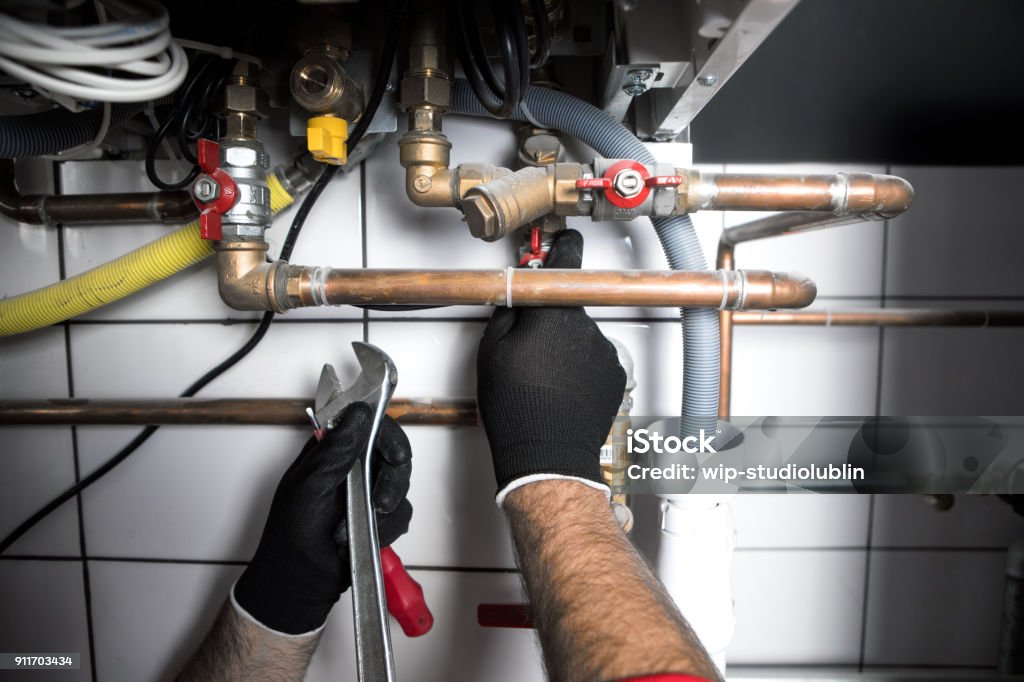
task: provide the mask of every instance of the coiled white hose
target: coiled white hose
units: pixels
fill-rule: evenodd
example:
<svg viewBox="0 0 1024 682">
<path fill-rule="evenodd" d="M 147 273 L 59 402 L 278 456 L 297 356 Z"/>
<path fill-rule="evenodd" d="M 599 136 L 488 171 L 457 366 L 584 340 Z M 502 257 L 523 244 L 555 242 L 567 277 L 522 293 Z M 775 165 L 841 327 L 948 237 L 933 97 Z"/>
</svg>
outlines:
<svg viewBox="0 0 1024 682">
<path fill-rule="evenodd" d="M 104 0 L 97 4 L 116 19 L 88 26 L 60 27 L 23 21 L 5 13 L 0 13 L 0 70 L 25 81 L 48 95 L 61 95 L 85 102 L 142 102 L 169 95 L 181 85 L 187 75 L 188 63 L 183 50 L 170 35 L 168 14 L 162 5 L 152 0 Z"/>
</svg>

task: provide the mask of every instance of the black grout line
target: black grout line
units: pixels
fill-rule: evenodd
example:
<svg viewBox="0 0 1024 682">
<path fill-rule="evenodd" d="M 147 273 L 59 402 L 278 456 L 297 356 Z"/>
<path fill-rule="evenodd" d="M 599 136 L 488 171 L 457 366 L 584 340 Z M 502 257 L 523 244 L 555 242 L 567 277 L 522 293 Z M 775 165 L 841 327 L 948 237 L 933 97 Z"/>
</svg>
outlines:
<svg viewBox="0 0 1024 682">
<path fill-rule="evenodd" d="M 360 217 L 361 239 L 361 264 L 363 269 L 368 268 L 368 246 L 367 239 L 368 235 L 367 216 L 367 184 L 366 159 L 360 163 Z M 369 335 L 368 331 L 369 321 L 369 309 L 361 309 L 362 315 L 362 331 L 364 343 L 369 343 Z"/>
<path fill-rule="evenodd" d="M 112 556 L 90 556 L 88 561 L 93 562 L 124 563 L 137 563 L 185 565 L 207 565 L 230 566 L 247 566 L 250 561 L 232 560 L 213 560 L 191 559 L 163 558 L 124 557 Z"/>
<path fill-rule="evenodd" d="M 914 547 L 879 545 L 875 544 L 870 547 L 872 552 L 882 551 L 892 553 L 898 552 L 907 553 L 989 553 L 994 554 L 1008 552 L 1006 546 L 996 546 L 962 547 L 952 546 L 947 547 L 939 546 L 918 546 Z M 813 552 L 817 551 L 840 552 L 865 552 L 867 547 L 863 545 L 853 546 L 823 546 L 801 547 L 797 546 L 789 547 L 783 546 L 761 547 L 739 547 L 734 551 L 741 552 L 772 552 L 776 551 L 795 552 Z"/>
<path fill-rule="evenodd" d="M 861 612 L 860 636 L 858 658 L 858 671 L 863 672 L 865 666 L 869 611 L 869 597 L 871 585 L 871 566 L 874 518 L 875 514 L 876 494 L 871 494 L 869 501 L 865 548 L 863 590 Z M 880 326 L 878 330 L 878 350 L 876 374 L 875 408 L 874 412 L 876 417 L 881 416 L 881 403 L 882 399 L 885 338 L 885 327 Z M 882 309 L 886 308 L 888 259 L 890 229 L 889 218 L 883 221 L 883 238 L 881 258 L 880 298 L 879 304 Z M 886 174 L 890 174 L 890 167 L 886 165 Z"/>
<path fill-rule="evenodd" d="M 132 319 L 110 320 L 94 320 L 76 319 L 68 320 L 67 324 L 74 326 L 120 326 L 143 325 L 197 325 L 220 326 L 256 325 L 260 322 L 260 318 L 206 319 Z M 276 325 L 289 324 L 343 324 L 347 323 L 356 324 L 360 323 L 360 318 L 299 318 L 289 319 L 282 317 L 276 317 L 274 323 Z"/>
<path fill-rule="evenodd" d="M 83 596 L 87 626 L 87 635 L 90 663 L 90 672 L 93 682 L 97 679 L 90 575 L 88 566 L 84 522 L 84 513 L 81 492 L 75 495 L 79 543 L 79 547 L 83 586 Z M 75 398 L 75 391 L 72 359 L 70 326 L 65 321 L 62 325 L 64 333 L 65 355 L 68 397 Z M 70 426 L 74 478 L 76 485 L 81 479 L 81 469 L 76 426 Z M 61 222 L 57 224 L 59 272 L 60 280 L 66 280 L 64 226 Z M 62 194 L 62 186 L 59 162 L 52 162 L 51 167 L 54 195 Z"/>
<path fill-rule="evenodd" d="M 876 494 L 871 494 L 868 511 L 866 544 L 865 542 L 864 581 L 861 614 L 860 642 L 858 660 L 858 672 L 864 672 L 866 654 L 866 640 L 868 629 L 869 605 L 869 597 L 872 553 L 881 549 L 872 546 L 873 534 L 873 525 L 875 512 Z"/>
<path fill-rule="evenodd" d="M 870 551 L 877 552 L 912 554 L 920 553 L 959 554 L 1006 554 L 1008 550 L 1005 546 L 960 547 L 924 546 L 914 547 L 873 545 Z M 104 555 L 89 555 L 88 561 L 167 564 L 242 565 L 247 565 L 249 561 L 190 558 L 171 558 Z M 734 550 L 740 553 L 793 552 L 865 552 L 865 546 L 830 546 L 825 545 L 804 547 L 796 546 L 748 547 L 739 547 Z M 81 557 L 72 555 L 2 554 L 0 561 L 29 561 L 74 562 L 81 561 Z M 407 568 L 426 571 L 477 572 L 517 572 L 517 569 L 507 568 L 419 565 L 407 565 Z"/>
</svg>

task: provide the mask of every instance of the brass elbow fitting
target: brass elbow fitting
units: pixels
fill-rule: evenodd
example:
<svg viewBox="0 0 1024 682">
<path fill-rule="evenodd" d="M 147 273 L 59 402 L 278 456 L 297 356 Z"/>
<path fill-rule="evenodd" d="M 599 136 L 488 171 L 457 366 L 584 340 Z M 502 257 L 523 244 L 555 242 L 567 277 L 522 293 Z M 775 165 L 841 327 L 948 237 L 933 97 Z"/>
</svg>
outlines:
<svg viewBox="0 0 1024 682">
<path fill-rule="evenodd" d="M 401 164 L 406 170 L 406 189 L 409 199 L 418 206 L 431 207 L 450 207 L 455 205 L 457 200 L 453 187 L 452 174 L 449 167 L 451 144 L 443 133 L 426 130 L 417 130 L 406 133 L 399 141 L 400 157 Z"/>
<path fill-rule="evenodd" d="M 214 244 L 217 259 L 218 281 L 218 290 L 223 301 L 235 310 L 272 310 L 279 313 L 285 312 L 286 308 L 278 304 L 276 289 L 281 284 L 280 269 L 281 262 L 266 263 L 267 243 L 262 241 L 221 241 Z"/>
</svg>

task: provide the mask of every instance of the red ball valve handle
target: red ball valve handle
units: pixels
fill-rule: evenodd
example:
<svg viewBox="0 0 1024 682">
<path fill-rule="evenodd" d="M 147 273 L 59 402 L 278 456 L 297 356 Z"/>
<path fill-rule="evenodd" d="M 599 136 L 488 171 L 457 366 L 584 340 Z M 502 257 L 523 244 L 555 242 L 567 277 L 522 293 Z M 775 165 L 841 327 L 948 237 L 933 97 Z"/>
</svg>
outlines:
<svg viewBox="0 0 1024 682">
<path fill-rule="evenodd" d="M 193 184 L 193 199 L 200 211 L 200 237 L 209 240 L 221 240 L 223 236 L 221 216 L 233 208 L 238 199 L 238 188 L 231 176 L 224 170 L 219 168 L 220 152 L 218 143 L 208 139 L 199 139 L 197 146 L 197 157 L 199 165 L 204 174 L 199 176 Z"/>
</svg>

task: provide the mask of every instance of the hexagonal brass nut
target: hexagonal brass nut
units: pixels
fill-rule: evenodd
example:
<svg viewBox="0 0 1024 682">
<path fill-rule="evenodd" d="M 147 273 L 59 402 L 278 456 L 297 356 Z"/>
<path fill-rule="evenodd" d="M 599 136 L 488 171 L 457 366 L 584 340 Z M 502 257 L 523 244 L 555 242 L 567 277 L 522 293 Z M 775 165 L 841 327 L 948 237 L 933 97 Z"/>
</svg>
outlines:
<svg viewBox="0 0 1024 682">
<path fill-rule="evenodd" d="M 249 113 L 263 119 L 269 114 L 269 101 L 265 92 L 258 87 L 234 83 L 230 83 L 224 87 L 221 96 L 218 101 L 218 108 L 222 113 L 236 112 Z"/>
<path fill-rule="evenodd" d="M 503 236 L 503 231 L 498 217 L 489 200 L 484 196 L 477 194 L 471 194 L 462 199 L 462 210 L 466 218 L 469 229 L 473 236 L 488 241 L 495 241 Z"/>
<path fill-rule="evenodd" d="M 444 52 L 440 46 L 434 45 L 416 45 L 410 47 L 409 54 L 409 68 L 415 70 L 423 70 L 427 69 L 438 70 L 443 70 Z"/>
<path fill-rule="evenodd" d="M 407 110 L 415 106 L 425 104 L 447 109 L 451 103 L 451 83 L 448 79 L 437 77 L 410 76 L 402 79 L 400 87 L 400 105 L 403 110 Z"/>
<path fill-rule="evenodd" d="M 232 145 L 225 147 L 223 152 L 224 160 L 224 165 L 239 168 L 260 166 L 265 167 L 268 165 L 265 154 L 249 147 L 237 146 Z"/>
</svg>

